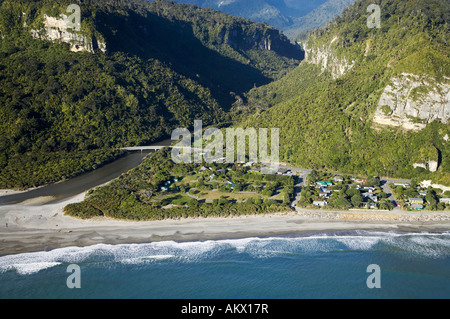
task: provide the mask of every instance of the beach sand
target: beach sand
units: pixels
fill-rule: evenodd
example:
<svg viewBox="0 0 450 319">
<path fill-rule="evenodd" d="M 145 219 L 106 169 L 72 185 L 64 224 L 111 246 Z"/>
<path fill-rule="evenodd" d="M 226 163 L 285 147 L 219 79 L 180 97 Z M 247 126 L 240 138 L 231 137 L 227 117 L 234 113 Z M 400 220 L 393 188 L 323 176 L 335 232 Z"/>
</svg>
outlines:
<svg viewBox="0 0 450 319">
<path fill-rule="evenodd" d="M 281 213 L 269 215 L 258 215 L 223 218 L 193 218 L 177 220 L 152 221 L 146 222 L 123 221 L 106 218 L 97 218 L 89 220 L 83 220 L 63 215 L 62 209 L 65 205 L 83 200 L 85 194 L 81 194 L 62 203 L 51 205 L 41 205 L 41 201 L 30 202 L 7 206 L 0 206 L 0 256 L 19 253 L 47 250 L 72 246 L 87 246 L 101 243 L 108 244 L 140 243 L 156 241 L 185 241 L 282 235 L 280 234 L 353 230 L 414 231 L 433 231 L 450 230 L 450 220 L 410 221 L 345 219 L 311 217 L 298 212 Z M 450 216 L 450 211 L 442 213 Z"/>
</svg>

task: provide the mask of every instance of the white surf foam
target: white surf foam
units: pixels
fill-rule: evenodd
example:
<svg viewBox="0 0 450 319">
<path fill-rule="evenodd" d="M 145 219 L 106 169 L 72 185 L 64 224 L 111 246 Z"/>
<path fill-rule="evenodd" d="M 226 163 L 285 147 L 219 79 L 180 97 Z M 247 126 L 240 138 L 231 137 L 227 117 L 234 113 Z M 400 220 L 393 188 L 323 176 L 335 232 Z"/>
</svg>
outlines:
<svg viewBox="0 0 450 319">
<path fill-rule="evenodd" d="M 429 256 L 450 255 L 450 232 L 440 233 L 405 233 L 361 231 L 344 234 L 316 234 L 308 236 L 288 237 L 275 237 L 261 238 L 255 237 L 239 239 L 215 240 L 192 242 L 179 242 L 170 241 L 141 244 L 133 244 L 111 245 L 102 244 L 85 247 L 73 247 L 57 249 L 47 252 L 41 252 L 13 255 L 0 257 L 0 272 L 14 269 L 20 274 L 32 274 L 64 263 L 71 264 L 112 262 L 127 263 L 140 263 L 174 259 L 178 262 L 195 262 L 211 258 L 228 250 L 250 255 L 255 258 L 270 258 L 281 254 L 323 252 L 338 250 L 371 250 L 379 243 L 389 245 L 401 250 Z"/>
</svg>

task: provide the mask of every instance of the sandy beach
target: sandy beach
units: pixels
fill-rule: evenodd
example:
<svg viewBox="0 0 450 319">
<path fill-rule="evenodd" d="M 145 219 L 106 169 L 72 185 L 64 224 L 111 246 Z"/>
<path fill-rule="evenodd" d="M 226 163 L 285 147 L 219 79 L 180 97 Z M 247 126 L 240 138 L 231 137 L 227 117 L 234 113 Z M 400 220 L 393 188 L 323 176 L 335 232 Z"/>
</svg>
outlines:
<svg viewBox="0 0 450 319">
<path fill-rule="evenodd" d="M 352 212 L 335 212 L 305 211 L 281 213 L 276 214 L 222 218 L 205 218 L 140 222 L 115 220 L 107 218 L 100 218 L 85 220 L 64 216 L 62 210 L 65 205 L 83 200 L 85 194 L 81 194 L 62 203 L 51 205 L 43 205 L 49 198 L 39 198 L 24 203 L 7 206 L 0 206 L 0 255 L 5 255 L 45 250 L 73 246 L 87 246 L 101 243 L 108 244 L 140 243 L 156 241 L 185 241 L 279 235 L 283 234 L 351 230 L 418 231 L 437 231 L 450 230 L 450 212 L 409 213 L 405 212 L 398 213 L 366 212 L 362 211 Z"/>
</svg>

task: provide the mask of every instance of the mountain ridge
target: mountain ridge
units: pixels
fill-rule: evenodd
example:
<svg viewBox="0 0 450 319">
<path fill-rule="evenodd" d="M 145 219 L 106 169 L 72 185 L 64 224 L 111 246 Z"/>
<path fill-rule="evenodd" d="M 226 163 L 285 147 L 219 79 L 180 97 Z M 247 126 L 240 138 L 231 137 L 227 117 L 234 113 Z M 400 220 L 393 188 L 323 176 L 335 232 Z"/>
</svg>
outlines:
<svg viewBox="0 0 450 319">
<path fill-rule="evenodd" d="M 343 11 L 341 10 L 357 0 L 320 0 L 316 1 L 302 0 L 205 0 L 176 0 L 179 2 L 199 6 L 203 8 L 210 8 L 224 12 L 232 15 L 244 17 L 256 21 L 265 22 L 281 30 L 293 41 L 297 40 L 299 35 L 309 31 L 323 26 Z"/>
<path fill-rule="evenodd" d="M 278 47 L 301 57 L 301 52 L 272 27 L 229 16 L 225 14 L 164 1 L 149 2 L 140 0 L 124 1 L 111 0 L 103 1 L 60 1 L 4 0 L 0 8 L 0 118 L 0 186 L 6 188 L 25 188 L 58 181 L 88 171 L 121 155 L 115 148 L 149 143 L 168 136 L 175 127 L 191 127 L 194 119 L 202 119 L 206 126 L 229 120 L 226 112 L 237 95 L 257 85 L 268 83 L 300 62 L 294 58 L 277 54 L 275 46 L 269 50 L 250 43 L 248 48 L 233 47 L 226 43 L 217 43 L 214 31 L 218 20 L 225 30 L 235 30 L 242 26 L 242 32 L 250 39 L 260 34 L 257 45 L 270 35 L 275 42 L 277 35 L 280 40 Z M 74 32 L 60 23 L 68 5 L 78 3 L 81 8 L 81 30 Z M 195 18 L 203 21 L 200 28 Z M 65 37 L 73 33 L 77 38 Z M 90 46 L 97 42 L 105 45 Z"/>
<path fill-rule="evenodd" d="M 378 1 L 382 10 L 381 28 L 371 29 L 367 27 L 367 9 L 370 1 L 360 0 L 345 10 L 343 14 L 325 27 L 313 32 L 303 45 L 306 51 L 306 58 L 299 67 L 282 79 L 262 87 L 251 90 L 245 97 L 246 104 L 235 104 L 235 112 L 242 112 L 246 118 L 241 124 L 246 127 L 280 127 L 281 149 L 282 160 L 299 166 L 375 176 L 390 176 L 408 178 L 428 179 L 450 185 L 450 149 L 445 137 L 449 130 L 449 123 L 435 116 L 430 116 L 430 121 L 419 131 L 405 130 L 399 127 L 381 125 L 373 120 L 376 112 L 386 104 L 380 97 L 389 95 L 386 90 L 393 79 L 404 74 L 427 77 L 430 85 L 428 89 L 423 85 L 414 92 L 417 101 L 425 101 L 427 92 L 435 91 L 440 94 L 442 101 L 441 107 L 450 109 L 447 90 L 438 89 L 440 85 L 448 86 L 446 82 L 450 75 L 448 48 L 448 4 L 444 1 Z M 429 144 L 439 151 L 438 168 L 430 172 L 425 164 L 433 159 L 427 157 Z M 410 122 L 420 122 L 420 118 L 411 117 Z M 314 82 L 303 81 L 302 78 L 314 78 Z M 256 115 L 246 114 L 246 107 L 252 113 L 256 111 Z M 421 167 L 412 165 L 423 162 Z"/>
</svg>

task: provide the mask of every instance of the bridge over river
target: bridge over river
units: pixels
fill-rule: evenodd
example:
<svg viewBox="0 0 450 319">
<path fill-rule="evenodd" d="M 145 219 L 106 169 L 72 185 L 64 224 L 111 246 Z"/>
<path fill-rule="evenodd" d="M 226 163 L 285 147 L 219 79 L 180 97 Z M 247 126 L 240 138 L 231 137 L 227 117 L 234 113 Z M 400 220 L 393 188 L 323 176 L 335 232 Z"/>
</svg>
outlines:
<svg viewBox="0 0 450 319">
<path fill-rule="evenodd" d="M 171 148 L 180 149 L 189 149 L 192 151 L 202 151 L 204 150 L 200 148 L 187 147 L 173 146 L 169 146 L 165 145 L 167 146 L 142 146 L 128 147 L 120 148 L 121 150 L 132 151 L 141 151 L 141 152 L 150 150 L 151 151 L 156 151 L 167 147 Z"/>
</svg>

